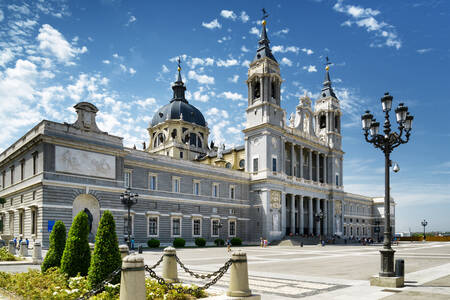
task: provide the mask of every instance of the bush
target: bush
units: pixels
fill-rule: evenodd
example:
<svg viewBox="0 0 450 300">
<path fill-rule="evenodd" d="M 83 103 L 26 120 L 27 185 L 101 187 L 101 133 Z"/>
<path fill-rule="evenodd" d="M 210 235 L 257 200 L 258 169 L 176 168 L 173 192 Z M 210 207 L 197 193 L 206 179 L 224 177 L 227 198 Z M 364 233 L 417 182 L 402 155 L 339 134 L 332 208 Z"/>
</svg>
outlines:
<svg viewBox="0 0 450 300">
<path fill-rule="evenodd" d="M 61 261 L 61 270 L 70 277 L 75 277 L 79 272 L 82 276 L 86 276 L 88 273 L 91 257 L 90 249 L 88 239 L 89 230 L 88 217 L 84 211 L 80 211 L 76 216 L 69 231 L 69 233 Z"/>
<path fill-rule="evenodd" d="M 239 238 L 235 237 L 231 239 L 230 242 L 232 246 L 241 246 L 242 244 L 242 240 Z"/>
<path fill-rule="evenodd" d="M 153 248 L 158 248 L 160 245 L 160 241 L 157 239 L 151 238 L 153 239 L 148 240 L 147 243 L 148 247 Z"/>
<path fill-rule="evenodd" d="M 217 246 L 223 246 L 225 243 L 223 239 L 217 238 L 219 239 L 215 239 L 214 242 L 214 244 Z"/>
<path fill-rule="evenodd" d="M 204 247 L 206 244 L 206 240 L 203 238 L 196 238 L 195 241 L 195 245 L 197 245 L 199 247 Z"/>
<path fill-rule="evenodd" d="M 60 267 L 61 263 L 61 259 L 64 251 L 66 240 L 66 228 L 63 222 L 58 220 L 54 225 L 52 231 L 50 235 L 50 244 L 49 249 L 42 264 L 41 269 L 43 273 L 52 267 Z"/>
<path fill-rule="evenodd" d="M 21 260 L 12 254 L 10 253 L 9 252 L 8 247 L 4 247 L 0 248 L 0 261 L 12 261 Z"/>
<path fill-rule="evenodd" d="M 95 247 L 88 274 L 88 279 L 89 287 L 93 288 L 105 279 L 114 271 L 121 266 L 121 255 L 119 249 L 118 241 L 116 233 L 116 228 L 113 215 L 107 209 L 103 214 L 100 221 L 96 236 Z M 115 279 L 118 283 L 118 278 Z"/>
<path fill-rule="evenodd" d="M 180 248 L 185 246 L 185 242 L 186 243 L 184 239 L 180 238 L 175 238 L 173 242 L 173 246 L 176 248 Z"/>
</svg>

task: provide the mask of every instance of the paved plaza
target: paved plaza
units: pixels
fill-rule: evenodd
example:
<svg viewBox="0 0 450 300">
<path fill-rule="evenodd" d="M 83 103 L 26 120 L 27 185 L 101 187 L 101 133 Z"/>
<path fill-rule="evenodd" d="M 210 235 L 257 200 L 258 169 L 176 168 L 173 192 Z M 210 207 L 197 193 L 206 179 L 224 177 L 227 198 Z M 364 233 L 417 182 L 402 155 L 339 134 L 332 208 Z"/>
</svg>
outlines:
<svg viewBox="0 0 450 300">
<path fill-rule="evenodd" d="M 406 287 L 401 289 L 370 287 L 368 279 L 379 272 L 380 256 L 378 250 L 382 246 L 339 245 L 292 247 L 286 247 L 276 246 L 264 248 L 256 247 L 238 247 L 245 251 L 248 257 L 249 277 L 250 287 L 254 293 L 261 294 L 263 299 L 293 299 L 297 298 L 312 299 L 387 299 L 391 300 L 406 299 L 450 299 L 450 243 L 431 242 L 427 243 L 417 243 L 403 242 L 398 246 L 394 246 L 396 253 L 396 258 L 403 258 L 405 262 L 405 281 Z M 177 254 L 183 263 L 197 273 L 208 273 L 218 270 L 231 255 L 225 248 L 188 248 L 186 249 L 177 249 Z M 229 286 L 229 272 L 207 291 L 213 294 L 223 294 Z M 152 266 L 162 255 L 162 250 L 144 251 L 145 263 Z M 206 281 L 193 278 L 179 268 L 179 277 L 182 282 L 203 285 Z M 26 271 L 31 265 L 14 265 L 0 264 L 0 270 L 16 272 Z M 161 266 L 156 269 L 157 274 L 161 275 Z"/>
</svg>

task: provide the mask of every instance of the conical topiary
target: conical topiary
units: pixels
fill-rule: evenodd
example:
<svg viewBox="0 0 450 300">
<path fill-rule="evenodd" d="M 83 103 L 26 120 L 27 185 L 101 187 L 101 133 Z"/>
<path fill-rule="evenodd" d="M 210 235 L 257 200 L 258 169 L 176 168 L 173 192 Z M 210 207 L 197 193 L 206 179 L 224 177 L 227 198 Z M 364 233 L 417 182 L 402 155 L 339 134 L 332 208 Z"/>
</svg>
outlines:
<svg viewBox="0 0 450 300">
<path fill-rule="evenodd" d="M 94 253 L 91 262 L 88 275 L 88 281 L 90 288 L 94 287 L 114 271 L 121 266 L 121 258 L 116 231 L 114 218 L 110 211 L 105 211 L 102 216 L 100 222 L 97 232 Z"/>
<path fill-rule="evenodd" d="M 63 222 L 58 220 L 54 225 L 50 235 L 50 246 L 45 258 L 41 267 L 41 271 L 44 272 L 48 269 L 52 267 L 60 267 L 61 264 L 61 260 L 65 246 L 66 240 L 66 228 Z"/>
<path fill-rule="evenodd" d="M 61 270 L 70 277 L 74 277 L 79 273 L 83 276 L 87 276 L 91 257 L 88 239 L 89 230 L 88 217 L 84 211 L 80 211 L 75 217 L 69 232 L 61 262 Z"/>
</svg>

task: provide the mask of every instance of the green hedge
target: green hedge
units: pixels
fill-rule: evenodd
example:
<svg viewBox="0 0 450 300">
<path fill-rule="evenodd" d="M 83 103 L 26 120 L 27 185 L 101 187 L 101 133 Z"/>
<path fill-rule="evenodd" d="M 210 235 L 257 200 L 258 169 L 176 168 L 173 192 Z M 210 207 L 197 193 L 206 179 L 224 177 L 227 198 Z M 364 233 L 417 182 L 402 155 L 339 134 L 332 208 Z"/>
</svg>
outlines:
<svg viewBox="0 0 450 300">
<path fill-rule="evenodd" d="M 69 233 L 61 261 L 61 270 L 70 277 L 75 277 L 79 272 L 81 276 L 87 276 L 90 264 L 91 256 L 88 238 L 89 231 L 88 216 L 84 211 L 80 211 L 76 216 L 69 231 Z"/>
<path fill-rule="evenodd" d="M 185 246 L 185 242 L 186 243 L 184 239 L 180 238 L 175 238 L 173 242 L 173 246 L 176 248 L 180 248 Z"/>
<path fill-rule="evenodd" d="M 236 237 L 232 238 L 230 242 L 232 246 L 241 246 L 242 244 L 242 240 L 239 238 Z"/>
<path fill-rule="evenodd" d="M 47 271 L 50 267 L 60 267 L 61 263 L 61 259 L 63 255 L 64 250 L 66 241 L 66 227 L 62 221 L 58 220 L 54 225 L 50 235 L 50 244 L 49 249 L 46 255 L 40 270 L 43 272 Z"/>
<path fill-rule="evenodd" d="M 122 261 L 117 238 L 114 218 L 110 211 L 106 210 L 103 214 L 100 221 L 96 236 L 95 247 L 88 274 L 88 279 L 89 287 L 92 288 L 105 279 L 114 271 L 121 266 Z M 117 277 L 115 281 L 119 281 Z"/>
<path fill-rule="evenodd" d="M 219 239 L 215 239 L 214 242 L 214 244 L 217 246 L 223 246 L 225 243 L 223 239 L 217 238 Z"/>
<path fill-rule="evenodd" d="M 158 248 L 160 245 L 160 241 L 157 239 L 151 238 L 153 239 L 148 240 L 147 243 L 148 247 L 153 248 Z"/>
<path fill-rule="evenodd" d="M 206 244 L 206 240 L 203 238 L 196 238 L 195 241 L 195 245 L 197 245 L 199 247 L 204 247 Z"/>
</svg>

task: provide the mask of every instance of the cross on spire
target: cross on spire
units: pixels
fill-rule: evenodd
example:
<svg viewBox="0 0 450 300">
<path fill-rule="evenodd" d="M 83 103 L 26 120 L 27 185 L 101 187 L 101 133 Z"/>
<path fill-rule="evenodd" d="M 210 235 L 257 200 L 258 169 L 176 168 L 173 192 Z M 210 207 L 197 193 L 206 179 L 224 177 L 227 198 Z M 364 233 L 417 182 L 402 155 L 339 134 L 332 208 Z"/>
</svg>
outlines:
<svg viewBox="0 0 450 300">
<path fill-rule="evenodd" d="M 178 57 L 177 62 L 178 77 L 177 82 L 182 82 L 181 75 L 181 61 L 180 57 Z"/>
<path fill-rule="evenodd" d="M 262 11 L 263 15 L 261 20 L 262 20 L 266 21 L 264 20 L 269 16 L 266 11 L 265 8 L 262 8 Z"/>
</svg>

